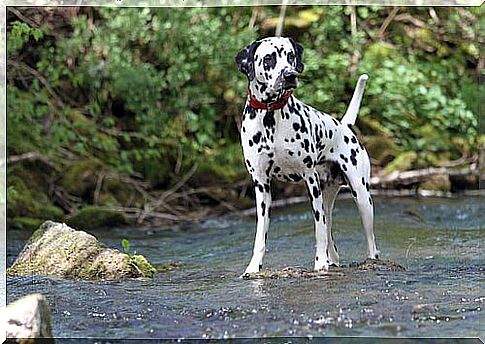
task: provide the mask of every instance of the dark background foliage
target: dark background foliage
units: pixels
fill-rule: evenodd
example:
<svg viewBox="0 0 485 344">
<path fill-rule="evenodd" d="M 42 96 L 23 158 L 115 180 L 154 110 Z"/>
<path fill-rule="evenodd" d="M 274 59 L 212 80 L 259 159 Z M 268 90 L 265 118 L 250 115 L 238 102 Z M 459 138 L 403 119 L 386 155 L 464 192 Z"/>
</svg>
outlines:
<svg viewBox="0 0 485 344">
<path fill-rule="evenodd" d="M 7 213 L 10 227 L 33 228 L 43 219 L 52 218 L 82 223 L 83 214 L 94 220 L 94 225 L 136 223 L 153 225 L 199 218 L 208 213 L 207 207 L 224 211 L 251 206 L 250 184 L 242 160 L 238 130 L 245 95 L 246 79 L 235 67 L 234 58 L 238 50 L 255 39 L 274 34 L 280 7 L 237 7 L 192 9 L 72 7 L 68 8 L 8 8 L 7 147 L 9 162 L 7 173 Z M 480 8 L 405 8 L 350 6 L 303 7 L 293 6 L 287 9 L 283 34 L 292 37 L 303 44 L 305 69 L 295 96 L 317 108 L 338 117 L 344 112 L 359 74 L 366 73 L 370 76 L 357 126 L 362 139 L 371 153 L 374 173 L 445 165 L 452 161 L 475 162 L 478 151 L 478 120 L 483 60 L 480 56 L 484 17 Z M 290 187 L 279 191 L 287 196 L 296 192 Z"/>
</svg>

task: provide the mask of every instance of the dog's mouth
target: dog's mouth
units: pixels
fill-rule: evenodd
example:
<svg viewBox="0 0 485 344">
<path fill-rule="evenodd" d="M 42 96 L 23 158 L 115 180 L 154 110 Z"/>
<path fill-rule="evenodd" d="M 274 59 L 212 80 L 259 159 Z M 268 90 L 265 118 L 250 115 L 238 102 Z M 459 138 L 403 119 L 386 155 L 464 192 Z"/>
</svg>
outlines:
<svg viewBox="0 0 485 344">
<path fill-rule="evenodd" d="M 289 80 L 291 81 L 285 80 L 283 83 L 283 89 L 286 90 L 295 89 L 297 87 L 298 83 L 298 82 L 296 78 L 293 80 Z"/>
</svg>

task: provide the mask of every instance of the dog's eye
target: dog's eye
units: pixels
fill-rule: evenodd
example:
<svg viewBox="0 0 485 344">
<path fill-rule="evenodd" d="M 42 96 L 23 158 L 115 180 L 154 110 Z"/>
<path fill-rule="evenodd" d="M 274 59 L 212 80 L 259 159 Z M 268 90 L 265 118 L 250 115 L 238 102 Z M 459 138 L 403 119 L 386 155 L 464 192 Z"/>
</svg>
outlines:
<svg viewBox="0 0 485 344">
<path fill-rule="evenodd" d="M 263 59 L 264 64 L 268 65 L 272 64 L 273 60 L 272 56 L 268 54 L 269 55 L 266 55 Z"/>
<path fill-rule="evenodd" d="M 288 61 L 291 65 L 294 61 L 295 57 L 293 53 L 291 51 L 288 55 Z"/>
</svg>

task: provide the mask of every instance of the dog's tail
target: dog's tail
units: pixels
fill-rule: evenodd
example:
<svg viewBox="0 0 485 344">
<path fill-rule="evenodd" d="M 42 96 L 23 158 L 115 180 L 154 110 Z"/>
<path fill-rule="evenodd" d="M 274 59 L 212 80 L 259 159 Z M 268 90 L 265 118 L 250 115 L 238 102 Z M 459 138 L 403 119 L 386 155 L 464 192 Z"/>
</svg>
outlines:
<svg viewBox="0 0 485 344">
<path fill-rule="evenodd" d="M 347 125 L 349 124 L 354 126 L 360 106 L 361 101 L 364 91 L 366 82 L 368 78 L 367 74 L 362 74 L 359 78 L 351 100 L 347 110 L 341 120 L 341 123 Z"/>
</svg>

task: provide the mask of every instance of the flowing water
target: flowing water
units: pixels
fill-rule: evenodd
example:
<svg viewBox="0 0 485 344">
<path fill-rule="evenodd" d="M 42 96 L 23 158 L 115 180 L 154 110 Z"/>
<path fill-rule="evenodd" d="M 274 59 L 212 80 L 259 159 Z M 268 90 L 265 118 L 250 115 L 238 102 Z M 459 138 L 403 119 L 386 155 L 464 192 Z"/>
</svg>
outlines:
<svg viewBox="0 0 485 344">
<path fill-rule="evenodd" d="M 39 292 L 45 295 L 52 309 L 53 331 L 56 337 L 163 338 L 192 338 L 362 336 L 395 337 L 484 337 L 479 325 L 485 298 L 483 287 L 484 267 L 481 252 L 481 242 L 484 238 L 485 208 L 480 198 L 466 197 L 448 199 L 376 198 L 375 234 L 382 257 L 407 267 L 405 272 L 381 271 L 358 271 L 315 278 L 292 278 L 245 280 L 239 278 L 250 258 L 256 222 L 253 217 L 207 221 L 201 225 L 178 231 L 164 229 L 144 230 L 131 228 L 92 231 L 94 235 L 109 246 L 120 248 L 121 238 L 129 239 L 133 248 L 154 264 L 175 263 L 179 266 L 171 271 L 159 273 L 152 279 L 92 282 L 40 276 L 7 278 L 7 301 L 11 302 L 25 294 Z M 276 270 L 297 266 L 312 269 L 314 246 L 313 222 L 307 204 L 273 210 L 264 269 Z M 364 238 L 356 208 L 351 200 L 342 199 L 337 201 L 334 213 L 334 235 L 342 264 L 365 259 Z M 7 264 L 11 264 L 27 239 L 28 234 L 10 231 L 8 235 Z"/>
</svg>

